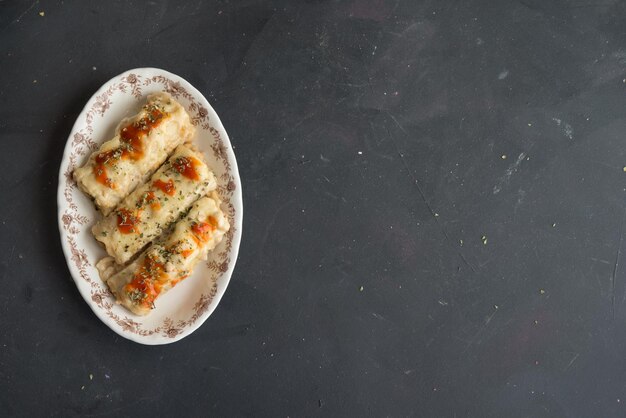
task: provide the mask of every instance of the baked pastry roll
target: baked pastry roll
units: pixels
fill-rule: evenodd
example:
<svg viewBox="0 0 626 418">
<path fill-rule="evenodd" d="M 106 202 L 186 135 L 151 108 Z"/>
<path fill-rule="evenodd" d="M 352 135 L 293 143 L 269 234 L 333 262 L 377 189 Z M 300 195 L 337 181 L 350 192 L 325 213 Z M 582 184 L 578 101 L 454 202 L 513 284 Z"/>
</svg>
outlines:
<svg viewBox="0 0 626 418">
<path fill-rule="evenodd" d="M 149 243 L 154 240 L 200 197 L 215 189 L 217 185 L 215 177 L 205 163 L 203 155 L 188 145 L 179 145 L 171 156 L 151 177 L 147 182 L 137 188 L 121 202 L 115 210 L 95 224 L 92 230 L 94 237 L 104 245 L 108 254 L 113 257 L 118 264 L 124 264 Z"/>
<path fill-rule="evenodd" d="M 161 92 L 149 95 L 146 103 L 138 114 L 121 122 L 117 128 L 115 136 L 94 152 L 83 166 L 74 170 L 73 175 L 80 189 L 93 198 L 97 207 L 106 215 L 140 184 L 144 182 L 165 160 L 170 153 L 179 145 L 192 139 L 195 130 L 185 109 L 168 94 Z"/>
<path fill-rule="evenodd" d="M 206 259 L 207 253 L 221 241 L 230 227 L 228 220 L 220 208 L 220 202 L 215 191 L 211 196 L 200 198 L 192 207 L 190 211 L 177 222 L 173 230 L 167 237 L 152 244 L 135 261 L 116 273 L 117 268 L 111 258 L 102 259 L 97 266 L 101 275 L 118 302 L 137 315 L 146 315 L 154 308 L 157 298 L 189 275 L 199 261 Z"/>
</svg>

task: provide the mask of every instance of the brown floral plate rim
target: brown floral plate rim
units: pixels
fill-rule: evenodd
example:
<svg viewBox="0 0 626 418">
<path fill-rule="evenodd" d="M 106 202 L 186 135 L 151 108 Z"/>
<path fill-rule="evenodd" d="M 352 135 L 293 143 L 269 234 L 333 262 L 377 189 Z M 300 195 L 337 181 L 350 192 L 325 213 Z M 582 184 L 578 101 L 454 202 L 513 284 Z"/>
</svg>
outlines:
<svg viewBox="0 0 626 418">
<path fill-rule="evenodd" d="M 161 69 L 148 67 L 129 70 L 110 79 L 91 97 L 77 118 L 67 141 L 59 172 L 59 183 L 57 197 L 59 230 L 63 250 L 70 273 L 81 295 L 100 320 L 119 335 L 141 344 L 154 345 L 172 343 L 190 335 L 212 314 L 226 291 L 236 263 L 241 237 L 243 214 L 241 184 L 235 156 L 228 136 L 217 114 L 203 95 L 182 77 Z M 193 281 L 185 294 L 183 307 L 171 303 L 157 315 L 158 310 L 145 317 L 137 317 L 116 304 L 109 291 L 99 278 L 95 269 L 95 263 L 103 250 L 98 246 L 90 235 L 89 230 L 97 215 L 92 203 L 77 188 L 71 174 L 75 167 L 82 164 L 85 158 L 107 138 L 102 137 L 106 121 L 120 114 L 122 104 L 116 104 L 116 100 L 139 106 L 148 93 L 165 90 L 186 107 L 197 130 L 196 146 L 203 151 L 218 180 L 218 192 L 223 202 L 222 206 L 232 226 L 222 243 L 210 254 L 206 262 L 196 267 L 199 272 L 177 286 L 177 288 Z M 167 299 L 176 288 L 162 297 Z"/>
</svg>

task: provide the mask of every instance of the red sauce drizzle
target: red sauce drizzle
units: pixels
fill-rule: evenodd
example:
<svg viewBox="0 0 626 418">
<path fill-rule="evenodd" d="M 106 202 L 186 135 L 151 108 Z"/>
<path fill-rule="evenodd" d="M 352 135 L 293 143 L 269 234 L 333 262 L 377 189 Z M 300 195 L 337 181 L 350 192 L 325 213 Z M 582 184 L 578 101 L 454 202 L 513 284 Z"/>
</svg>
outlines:
<svg viewBox="0 0 626 418">
<path fill-rule="evenodd" d="M 113 150 L 98 154 L 95 159 L 96 164 L 94 167 L 94 174 L 98 182 L 107 186 L 112 189 L 116 189 L 116 186 L 107 175 L 106 164 L 110 161 L 115 158 L 114 155 L 117 151 Z"/>
<path fill-rule="evenodd" d="M 171 281 L 171 286 L 173 287 L 181 281 L 188 277 L 188 275 L 184 275 L 182 276 L 181 276 L 172 280 Z"/>
<path fill-rule="evenodd" d="M 163 181 L 159 179 L 153 183 L 153 186 L 159 189 L 165 193 L 171 196 L 172 196 L 176 193 L 174 182 L 171 178 L 166 182 Z"/>
<path fill-rule="evenodd" d="M 139 232 L 136 224 L 140 221 L 139 214 L 135 214 L 134 212 L 127 209 L 122 208 L 117 210 L 117 223 L 119 231 L 124 234 L 135 233 Z"/>
<path fill-rule="evenodd" d="M 160 201 L 152 191 L 144 193 L 141 197 L 141 199 L 137 202 L 136 207 L 138 209 L 137 218 L 146 205 L 150 205 L 150 207 L 154 210 L 160 209 L 161 207 Z"/>
<path fill-rule="evenodd" d="M 211 216 L 206 220 L 209 222 L 201 222 L 192 224 L 191 229 L 194 234 L 194 240 L 199 244 L 207 242 L 210 238 L 212 233 L 216 228 L 218 223 L 215 217 Z"/>
<path fill-rule="evenodd" d="M 194 180 L 198 180 L 199 176 L 196 167 L 200 164 L 198 160 L 192 157 L 179 157 L 174 161 L 173 166 L 179 173 L 188 178 Z"/>
<path fill-rule="evenodd" d="M 154 192 L 148 192 L 146 196 L 146 203 L 150 205 L 153 210 L 157 210 L 161 208 L 160 202 L 159 201 L 155 195 Z"/>
<path fill-rule="evenodd" d="M 98 182 L 112 189 L 116 189 L 116 186 L 107 175 L 107 167 L 121 158 L 135 161 L 143 157 L 144 153 L 144 143 L 143 139 L 151 130 L 159 125 L 163 121 L 164 114 L 156 105 L 149 105 L 144 107 L 148 114 L 139 120 L 121 129 L 120 134 L 120 141 L 121 145 L 116 149 L 100 153 L 95 158 L 94 174 Z"/>
<path fill-rule="evenodd" d="M 161 292 L 162 288 L 160 280 L 166 276 L 164 265 L 157 260 L 154 255 L 150 255 L 146 256 L 143 263 L 134 276 L 131 282 L 124 287 L 130 299 L 135 303 L 145 306 L 149 306 L 154 307 L 153 302 Z"/>
</svg>

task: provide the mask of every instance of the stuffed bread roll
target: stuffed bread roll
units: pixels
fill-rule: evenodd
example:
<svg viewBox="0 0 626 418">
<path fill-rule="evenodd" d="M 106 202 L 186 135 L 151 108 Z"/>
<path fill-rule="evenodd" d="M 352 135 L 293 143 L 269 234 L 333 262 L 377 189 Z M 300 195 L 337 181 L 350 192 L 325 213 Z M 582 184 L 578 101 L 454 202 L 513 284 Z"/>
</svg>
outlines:
<svg viewBox="0 0 626 418">
<path fill-rule="evenodd" d="M 162 294 L 190 275 L 195 265 L 201 260 L 205 260 L 208 252 L 218 244 L 230 227 L 226 217 L 219 207 L 220 202 L 214 191 L 211 197 L 200 198 L 191 208 L 188 214 L 181 218 L 167 237 L 154 243 L 129 265 L 117 273 L 111 259 L 102 259 L 97 266 L 101 275 L 118 302 L 136 315 L 146 315 L 154 308 L 156 299 Z"/>
<path fill-rule="evenodd" d="M 171 156 L 151 177 L 147 182 L 137 188 L 121 202 L 115 210 L 95 224 L 92 230 L 94 237 L 104 244 L 108 254 L 113 257 L 118 264 L 124 264 L 149 243 L 158 237 L 185 211 L 200 197 L 215 189 L 217 185 L 215 177 L 205 164 L 203 155 L 187 145 L 179 145 Z"/>
<path fill-rule="evenodd" d="M 163 162 L 178 145 L 191 140 L 195 131 L 190 118 L 184 108 L 167 93 L 155 93 L 148 96 L 147 102 L 138 114 L 121 122 L 114 137 L 101 145 L 99 149 L 93 153 L 82 167 L 75 169 L 73 175 L 80 189 L 93 198 L 97 207 L 106 215 L 137 186 L 145 181 Z"/>
</svg>

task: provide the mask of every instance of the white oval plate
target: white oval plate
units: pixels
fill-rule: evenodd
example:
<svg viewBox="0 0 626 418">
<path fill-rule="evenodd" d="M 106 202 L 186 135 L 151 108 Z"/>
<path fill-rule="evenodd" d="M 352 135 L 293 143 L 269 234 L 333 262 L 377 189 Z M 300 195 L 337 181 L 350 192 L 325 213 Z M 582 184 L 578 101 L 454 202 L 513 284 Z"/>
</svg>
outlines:
<svg viewBox="0 0 626 418">
<path fill-rule="evenodd" d="M 241 186 L 236 161 L 228 136 L 217 115 L 203 95 L 184 79 L 161 69 L 139 68 L 120 74 L 103 85 L 90 99 L 77 119 L 67 141 L 59 174 L 58 203 L 58 219 L 63 251 L 71 274 L 82 296 L 99 318 L 116 333 L 135 342 L 151 345 L 166 344 L 179 340 L 196 330 L 214 311 L 226 289 L 236 262 L 242 230 L 242 207 Z M 223 201 L 222 207 L 229 219 L 231 228 L 224 240 L 210 254 L 206 262 L 197 265 L 193 274 L 157 300 L 156 308 L 146 317 L 136 316 L 117 304 L 95 268 L 95 263 L 107 254 L 91 235 L 91 228 L 100 216 L 91 200 L 78 189 L 71 175 L 75 167 L 82 165 L 90 154 L 103 142 L 113 137 L 115 128 L 122 118 L 137 113 L 149 93 L 167 91 L 187 109 L 197 130 L 194 143 L 204 154 L 208 164 L 218 178 L 218 191 Z"/>
</svg>

